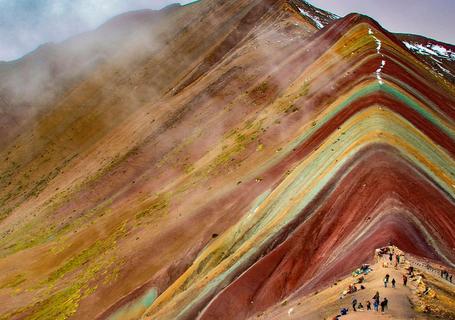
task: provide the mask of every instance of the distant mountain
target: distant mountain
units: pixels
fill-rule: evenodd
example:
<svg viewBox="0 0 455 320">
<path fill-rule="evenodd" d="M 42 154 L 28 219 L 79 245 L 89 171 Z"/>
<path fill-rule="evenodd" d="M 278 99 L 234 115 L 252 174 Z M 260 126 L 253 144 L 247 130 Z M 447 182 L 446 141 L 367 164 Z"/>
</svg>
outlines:
<svg viewBox="0 0 455 320">
<path fill-rule="evenodd" d="M 305 298 L 347 276 L 362 263 L 372 262 L 374 249 L 392 244 L 416 258 L 453 271 L 455 260 L 455 159 L 455 76 L 454 46 L 418 36 L 389 33 L 371 18 L 354 13 L 342 18 L 298 0 L 203 0 L 187 6 L 173 5 L 161 11 L 147 10 L 122 14 L 95 30 L 56 44 L 46 44 L 16 62 L 0 63 L 0 302 L 0 319 L 224 319 L 273 318 L 269 310 L 281 310 L 288 298 Z M 449 314 L 436 309 L 428 311 L 435 316 Z"/>
</svg>

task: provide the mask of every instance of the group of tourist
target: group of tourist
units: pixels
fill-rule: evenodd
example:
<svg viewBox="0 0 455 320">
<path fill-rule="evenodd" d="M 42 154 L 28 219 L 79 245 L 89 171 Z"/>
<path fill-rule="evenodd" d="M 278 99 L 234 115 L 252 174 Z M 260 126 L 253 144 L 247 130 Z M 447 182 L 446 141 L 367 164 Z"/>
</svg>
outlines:
<svg viewBox="0 0 455 320">
<path fill-rule="evenodd" d="M 365 304 L 366 308 L 367 311 L 372 310 L 370 305 L 374 305 L 373 306 L 374 311 L 379 311 L 379 307 L 381 307 L 381 312 L 385 312 L 385 311 L 388 307 L 388 299 L 386 298 L 385 297 L 381 303 L 380 299 L 380 295 L 378 291 L 376 293 L 372 298 L 373 304 L 368 300 L 367 300 Z M 354 312 L 360 311 L 364 311 L 364 307 L 362 303 L 358 302 L 356 298 L 355 297 L 352 301 L 352 307 Z"/>
<path fill-rule="evenodd" d="M 376 249 L 376 260 L 378 263 L 382 261 L 382 266 L 385 268 L 394 267 L 396 269 L 405 262 L 404 253 L 392 246 Z M 370 302 L 368 299 L 364 304 L 360 303 L 354 295 L 351 304 L 353 312 L 374 310 L 379 313 L 379 309 L 383 313 L 387 310 L 389 301 L 386 297 L 381 301 L 379 292 L 377 291 Z M 340 297 L 341 300 L 348 294 L 353 294 L 360 290 L 365 288 L 364 284 L 366 275 L 373 270 L 366 264 L 354 271 L 352 275 L 356 278 L 355 283 L 350 284 L 347 290 L 344 291 Z M 415 274 L 413 265 L 411 265 L 406 268 L 406 272 L 402 274 L 402 284 L 406 287 L 409 279 L 415 279 L 420 273 Z M 388 272 L 383 279 L 384 287 L 387 288 L 390 281 L 392 288 L 396 288 L 397 284 L 396 278 L 391 277 Z M 453 275 L 446 270 L 440 270 L 440 276 L 447 281 L 453 283 Z M 336 320 L 340 318 L 340 317 L 348 314 L 350 308 L 346 307 L 342 307 L 339 314 L 332 319 Z M 431 290 L 428 286 L 423 293 L 424 295 Z M 355 285 L 360 285 L 360 289 L 359 288 Z"/>
<path fill-rule="evenodd" d="M 452 276 L 454 275 L 450 274 L 449 273 L 449 272 L 445 270 L 441 270 L 441 278 L 445 279 L 446 280 L 451 282 L 452 284 Z"/>
<path fill-rule="evenodd" d="M 395 252 L 395 248 L 392 246 L 388 246 L 390 247 L 384 247 L 376 250 L 375 255 L 378 262 L 382 259 L 383 261 L 383 267 L 385 267 L 394 266 L 396 270 L 402 261 L 403 263 L 404 258 L 403 253 L 400 251 Z"/>
<path fill-rule="evenodd" d="M 378 290 L 373 297 L 371 303 L 368 299 L 365 303 L 365 305 L 358 301 L 356 297 L 353 297 L 352 302 L 352 312 L 365 311 L 371 311 L 373 306 L 373 311 L 379 312 L 379 308 L 383 314 L 388 308 L 388 299 L 384 298 L 381 302 Z M 347 294 L 352 294 L 358 291 L 356 284 L 360 284 L 360 289 L 365 289 L 365 286 L 362 284 L 365 282 L 365 278 L 363 274 L 367 274 L 373 270 L 367 265 L 363 265 L 362 267 L 353 272 L 353 276 L 357 277 L 358 275 L 362 275 L 357 278 L 354 284 L 350 284 L 347 290 L 345 290 L 340 298 L 341 299 Z M 340 313 L 333 319 L 338 319 L 342 316 L 347 315 L 350 308 L 344 307 L 340 309 Z M 384 282 L 386 288 L 389 281 L 391 275 L 386 274 Z M 406 285 L 407 281 L 406 275 L 403 275 L 403 284 Z M 391 281 L 393 289 L 396 285 L 396 282 L 394 278 Z"/>
<path fill-rule="evenodd" d="M 390 278 L 390 277 L 389 273 L 388 275 L 387 273 L 383 280 L 384 282 L 384 286 L 386 289 Z M 402 277 L 403 285 L 406 286 L 407 286 L 407 284 L 408 278 L 406 274 L 403 274 Z M 392 287 L 392 288 L 396 288 L 396 281 L 393 277 L 391 281 Z"/>
<path fill-rule="evenodd" d="M 381 302 L 379 291 L 373 296 L 371 301 L 367 300 L 364 304 L 358 301 L 356 297 L 352 297 L 352 312 L 365 311 L 369 311 L 373 310 L 377 312 L 381 311 L 383 314 L 388 308 L 389 301 L 385 296 Z M 402 254 L 399 252 L 394 252 L 393 247 L 385 247 L 376 250 L 376 256 L 378 263 L 381 259 L 384 261 L 383 266 L 386 268 L 390 266 L 395 266 L 396 269 L 403 261 Z M 344 291 L 340 297 L 341 300 L 348 294 L 354 294 L 359 290 L 364 289 L 365 276 L 372 271 L 369 265 L 365 264 L 360 267 L 351 274 L 356 278 L 355 283 L 350 284 L 347 290 Z M 387 273 L 384 279 L 384 287 L 387 288 L 389 281 L 394 289 L 398 282 Z M 349 311 L 349 307 L 342 307 L 338 315 L 333 318 L 338 319 L 342 316 L 347 315 Z M 408 278 L 406 274 L 403 274 L 403 286 L 407 285 Z M 356 286 L 360 284 L 360 289 Z"/>
<path fill-rule="evenodd" d="M 347 289 L 343 291 L 341 295 L 340 294 L 340 299 L 343 299 L 346 295 L 355 293 L 356 291 L 367 289 L 364 285 L 365 279 L 365 275 L 372 271 L 372 270 L 368 264 L 363 264 L 362 266 L 354 271 L 352 275 L 355 277 L 355 281 L 349 285 Z"/>
<path fill-rule="evenodd" d="M 368 299 L 365 303 L 365 306 L 355 298 L 353 298 L 352 303 L 352 308 L 353 312 L 362 311 L 371 311 L 373 305 L 373 310 L 377 312 L 379 312 L 379 308 L 380 308 L 382 313 L 384 313 L 388 308 L 388 300 L 385 296 L 381 302 L 379 292 L 377 291 L 375 295 L 374 295 L 372 299 L 373 303 L 371 303 Z M 347 315 L 349 311 L 349 308 L 344 307 L 340 309 L 340 314 L 334 317 L 334 320 L 338 320 L 341 316 Z"/>
</svg>

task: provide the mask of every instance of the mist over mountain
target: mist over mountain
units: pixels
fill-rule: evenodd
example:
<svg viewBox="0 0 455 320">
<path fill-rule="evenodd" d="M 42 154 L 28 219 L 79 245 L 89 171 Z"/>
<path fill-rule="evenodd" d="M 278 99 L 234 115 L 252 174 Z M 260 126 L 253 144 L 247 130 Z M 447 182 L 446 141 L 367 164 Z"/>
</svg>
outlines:
<svg viewBox="0 0 455 320">
<path fill-rule="evenodd" d="M 18 0 L 12 1 L 0 0 L 0 40 L 0 61 L 7 61 L 16 60 L 44 43 L 63 41 L 69 37 L 96 28 L 107 20 L 119 14 L 129 11 L 148 9 L 158 10 L 179 1 L 165 0 L 132 0 L 128 1 L 112 0 L 107 1 L 83 0 Z M 190 0 L 180 1 L 181 4 L 191 3 Z"/>
</svg>

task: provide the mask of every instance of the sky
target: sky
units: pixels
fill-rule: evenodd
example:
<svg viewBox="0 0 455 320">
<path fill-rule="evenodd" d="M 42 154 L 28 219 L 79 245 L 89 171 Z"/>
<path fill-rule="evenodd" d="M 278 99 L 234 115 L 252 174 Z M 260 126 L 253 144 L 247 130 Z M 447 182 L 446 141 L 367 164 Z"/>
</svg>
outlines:
<svg viewBox="0 0 455 320">
<path fill-rule="evenodd" d="M 386 29 L 393 32 L 410 33 L 422 35 L 448 43 L 455 44 L 455 0 L 308 0 L 312 5 L 342 16 L 352 12 L 356 12 L 368 15 L 376 20 Z"/>
<path fill-rule="evenodd" d="M 0 60 L 8 61 L 17 59 L 44 43 L 49 42 L 59 42 L 73 35 L 95 28 L 110 18 L 124 12 L 146 8 L 157 9 L 178 1 L 182 4 L 192 2 L 191 0 L 48 0 L 0 0 Z M 387 29 L 394 32 L 413 33 L 425 35 L 446 42 L 455 43 L 455 0 L 308 0 L 312 4 L 342 16 L 351 12 L 358 12 L 366 14 L 377 20 Z"/>
<path fill-rule="evenodd" d="M 184 4 L 192 2 L 191 0 L 68 0 L 0 0 L 0 61 L 7 61 L 14 60 L 35 49 L 41 44 L 49 42 L 59 42 L 79 33 L 94 29 L 109 19 L 119 14 L 129 11 L 147 8 L 154 9 L 159 9 L 167 5 L 178 2 Z"/>
</svg>

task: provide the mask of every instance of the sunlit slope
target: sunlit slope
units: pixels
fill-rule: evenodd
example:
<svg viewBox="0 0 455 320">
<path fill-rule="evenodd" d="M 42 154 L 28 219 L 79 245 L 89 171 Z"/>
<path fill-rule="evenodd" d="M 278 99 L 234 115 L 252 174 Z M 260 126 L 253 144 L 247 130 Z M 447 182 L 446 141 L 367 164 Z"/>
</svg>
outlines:
<svg viewBox="0 0 455 320">
<path fill-rule="evenodd" d="M 237 189 L 237 177 L 243 176 L 242 171 L 225 180 L 225 172 L 235 171 L 244 160 L 230 161 L 234 157 L 249 157 L 252 150 L 269 148 L 251 138 L 263 133 L 264 127 L 251 125 L 260 109 L 272 100 L 277 93 L 268 93 L 273 81 L 262 84 L 271 72 L 274 61 L 282 60 L 298 47 L 299 43 L 315 31 L 285 4 L 244 1 L 226 4 L 210 2 L 183 8 L 167 24 L 173 24 L 179 35 L 159 52 L 144 61 L 126 59 L 123 65 L 114 60 L 94 71 L 90 76 L 42 114 L 2 151 L 1 226 L 1 286 L 2 312 L 8 319 L 14 314 L 40 318 L 46 315 L 53 319 L 58 315 L 94 318 L 128 295 L 136 296 L 153 284 L 164 289 L 191 261 L 215 231 L 220 233 L 235 220 L 234 216 L 213 227 L 224 214 L 212 213 L 212 226 L 201 225 L 199 231 L 186 227 L 211 208 L 204 206 Z M 230 50 L 236 47 L 242 39 L 246 39 L 237 57 L 230 55 Z M 277 27 L 266 32 L 259 26 L 269 20 Z M 239 207 L 239 217 L 251 200 L 247 197 Z M 259 39 L 248 39 L 256 26 Z M 218 28 L 216 33 L 200 33 L 201 28 L 213 30 Z M 166 242 L 171 246 L 166 249 L 156 244 Z M 226 212 L 232 208 L 232 203 L 226 203 Z M 265 59 L 269 51 L 274 60 Z M 189 76 L 194 76 L 193 83 L 186 81 Z M 168 251 L 166 258 L 158 252 Z M 196 78 L 194 70 L 201 70 Z"/>
<path fill-rule="evenodd" d="M 300 80 L 302 85 L 307 81 L 311 87 L 316 80 L 310 76 L 313 69 L 317 79 L 325 71 L 332 87 L 339 86 L 338 94 L 329 96 L 335 101 L 323 103 L 311 126 L 303 127 L 300 135 L 293 138 L 282 148 L 284 162 L 287 152 L 300 155 L 293 157 L 296 165 L 279 184 L 262 195 L 260 203 L 203 251 L 189 269 L 165 292 L 159 296 L 147 313 L 152 318 L 186 318 L 223 319 L 244 318 L 278 302 L 296 290 L 313 290 L 347 272 L 366 259 L 374 248 L 392 241 L 416 254 L 439 260 L 450 265 L 454 262 L 453 250 L 454 166 L 453 87 L 426 70 L 425 66 L 408 53 L 393 36 L 388 35 L 371 20 L 353 15 L 327 28 L 319 37 L 333 42 L 320 58 L 313 61 Z M 336 76 L 330 74 L 331 66 L 343 70 Z M 301 152 L 313 140 L 314 149 Z M 315 38 L 315 46 L 322 40 Z M 442 95 L 449 99 L 443 102 Z M 431 99 L 440 99 L 438 104 Z"/>
</svg>

